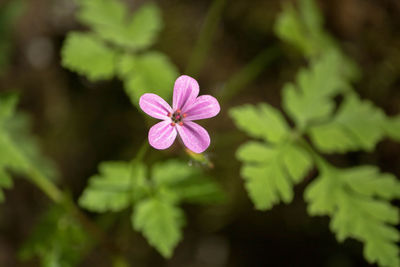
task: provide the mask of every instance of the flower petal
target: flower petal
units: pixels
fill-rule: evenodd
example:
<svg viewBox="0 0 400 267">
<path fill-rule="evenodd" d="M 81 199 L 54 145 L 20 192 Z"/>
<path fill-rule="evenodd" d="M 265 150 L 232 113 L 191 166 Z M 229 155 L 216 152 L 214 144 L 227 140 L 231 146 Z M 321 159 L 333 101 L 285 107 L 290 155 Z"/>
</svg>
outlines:
<svg viewBox="0 0 400 267">
<path fill-rule="evenodd" d="M 207 149 L 210 144 L 210 138 L 208 132 L 202 127 L 196 123 L 190 121 L 186 121 L 182 126 L 177 125 L 176 127 L 183 142 L 187 148 L 196 153 L 201 153 Z"/>
<path fill-rule="evenodd" d="M 159 119 L 163 119 L 163 120 L 168 118 L 168 113 L 172 113 L 172 110 L 168 103 L 163 99 L 157 95 L 155 94 L 149 93 L 145 93 L 147 94 L 144 94 L 140 97 L 139 104 L 142 110 L 149 115 L 155 118 Z"/>
<path fill-rule="evenodd" d="M 191 105 L 195 100 L 199 93 L 199 86 L 196 80 L 188 76 L 184 75 L 181 75 L 175 82 L 173 96 L 173 109 L 175 110 L 179 109 L 183 110 L 185 106 Z"/>
<path fill-rule="evenodd" d="M 150 145 L 155 148 L 160 150 L 165 149 L 171 146 L 175 139 L 177 134 L 175 127 L 171 126 L 171 121 L 163 121 L 158 123 L 151 127 L 149 131 L 148 138 Z"/>
<path fill-rule="evenodd" d="M 217 99 L 212 96 L 208 95 L 204 95 L 197 97 L 194 103 L 187 108 L 186 110 L 182 110 L 182 112 L 187 114 L 185 119 L 192 120 L 196 120 L 210 118 L 215 116 L 219 113 L 220 109 L 219 103 L 218 103 Z"/>
</svg>

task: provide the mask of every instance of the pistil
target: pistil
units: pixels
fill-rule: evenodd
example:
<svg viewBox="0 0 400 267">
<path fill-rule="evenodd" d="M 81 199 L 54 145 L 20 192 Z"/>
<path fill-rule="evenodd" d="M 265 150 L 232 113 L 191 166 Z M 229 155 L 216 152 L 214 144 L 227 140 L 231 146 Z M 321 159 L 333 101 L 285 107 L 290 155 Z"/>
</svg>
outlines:
<svg viewBox="0 0 400 267">
<path fill-rule="evenodd" d="M 180 124 L 178 125 L 183 126 L 183 119 L 188 116 L 187 115 L 186 113 L 182 114 L 180 109 L 178 109 L 171 114 L 170 112 L 166 115 L 171 118 L 172 124 L 171 122 L 171 126 L 175 126 L 176 124 Z"/>
</svg>

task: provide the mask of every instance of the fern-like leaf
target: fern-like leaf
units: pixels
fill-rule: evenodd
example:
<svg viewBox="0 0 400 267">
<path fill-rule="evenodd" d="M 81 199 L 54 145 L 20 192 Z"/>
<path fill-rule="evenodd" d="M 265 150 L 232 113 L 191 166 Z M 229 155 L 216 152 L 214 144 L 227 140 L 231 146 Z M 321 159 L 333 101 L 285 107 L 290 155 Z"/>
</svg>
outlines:
<svg viewBox="0 0 400 267">
<path fill-rule="evenodd" d="M 134 212 L 132 215 L 132 225 L 137 231 L 141 231 L 151 245 L 155 247 L 164 257 L 169 258 L 171 257 L 173 250 L 182 237 L 181 229 L 184 224 L 184 215 L 181 209 L 176 206 L 172 203 L 154 198 L 150 198 L 138 203 L 135 208 Z"/>
<path fill-rule="evenodd" d="M 283 105 L 285 110 L 296 123 L 301 130 L 305 129 L 309 124 L 324 120 L 330 116 L 334 109 L 335 105 L 332 97 L 347 90 L 349 86 L 343 76 L 342 69 L 342 61 L 340 56 L 336 53 L 328 53 L 314 62 L 309 69 L 302 69 L 297 76 L 296 83 L 290 83 L 285 86 L 283 90 Z"/>
<path fill-rule="evenodd" d="M 183 161 L 171 160 L 161 163 L 156 163 L 151 169 L 151 179 L 147 176 L 146 167 L 142 163 L 135 160 L 131 163 L 125 162 L 104 162 L 99 165 L 99 174 L 90 178 L 89 183 L 79 200 L 79 205 L 94 212 L 120 211 L 129 207 L 133 208 L 132 217 L 132 225 L 136 230 L 141 231 L 150 244 L 154 247 L 165 257 L 171 257 L 174 248 L 181 238 L 181 230 L 184 219 L 184 213 L 178 206 L 181 202 L 204 203 L 214 200 L 221 200 L 224 195 L 218 186 L 208 177 L 204 176 L 198 168 L 192 167 Z"/>
<path fill-rule="evenodd" d="M 360 150 L 360 149 L 369 151 L 373 150 L 377 142 L 381 140 L 384 136 L 384 130 L 381 126 L 382 122 L 386 120 L 384 113 L 370 102 L 366 100 L 362 101 L 354 94 L 347 96 L 337 113 L 332 119 L 326 123 L 323 123 L 310 128 L 309 131 L 312 141 L 322 152 L 332 153 L 337 152 L 346 152 Z"/>
<path fill-rule="evenodd" d="M 328 51 L 339 55 L 341 59 L 342 63 L 340 66 L 342 72 L 351 82 L 360 78 L 360 71 L 354 62 L 345 56 L 340 50 L 338 45 L 335 41 L 323 28 L 323 15 L 319 9 L 315 0 L 301 0 L 297 2 L 299 7 L 297 10 L 292 4 L 286 4 L 283 10 L 279 15 L 275 24 L 275 32 L 277 36 L 299 50 L 307 59 L 311 61 L 325 55 Z"/>
<path fill-rule="evenodd" d="M 326 165 L 321 168 L 321 175 L 309 186 L 305 192 L 305 198 L 309 205 L 308 210 L 311 215 L 328 215 L 332 217 L 331 228 L 336 234 L 338 240 L 342 241 L 347 238 L 354 238 L 364 243 L 364 253 L 367 260 L 371 263 L 377 263 L 383 266 L 399 266 L 400 262 L 399 256 L 399 250 L 396 244 L 399 240 L 400 234 L 393 225 L 399 223 L 399 213 L 398 209 L 391 205 L 389 200 L 400 197 L 400 184 L 393 175 L 387 174 L 380 174 L 376 167 L 368 166 L 357 167 L 350 169 L 337 169 L 331 166 Z"/>
<path fill-rule="evenodd" d="M 273 205 L 277 204 L 281 201 L 288 203 L 292 201 L 293 197 L 293 186 L 301 181 L 312 166 L 311 157 L 300 147 L 293 144 L 283 144 L 275 146 L 269 146 L 265 144 L 257 142 L 248 142 L 240 147 L 237 152 L 237 158 L 242 161 L 244 165 L 241 170 L 241 176 L 246 180 L 246 188 L 256 208 L 262 210 L 270 209 Z"/>
<path fill-rule="evenodd" d="M 146 172 L 144 165 L 139 163 L 131 164 L 127 162 L 104 162 L 99 165 L 100 174 L 90 177 L 89 184 L 84 191 L 79 200 L 80 206 L 92 211 L 100 212 L 113 211 L 120 211 L 132 205 L 134 199 L 139 199 L 143 192 L 143 188 Z"/>
<path fill-rule="evenodd" d="M 92 242 L 90 240 L 88 235 L 78 222 L 65 210 L 61 207 L 57 206 L 53 206 L 41 217 L 38 223 L 34 228 L 32 233 L 28 240 L 25 242 L 19 253 L 19 257 L 23 260 L 28 260 L 36 257 L 40 258 L 41 266 L 48 267 L 60 266 L 61 267 L 77 266 L 79 263 L 83 255 L 88 252 Z"/>
<path fill-rule="evenodd" d="M 262 103 L 257 106 L 247 105 L 236 107 L 230 110 L 230 114 L 235 123 L 237 127 L 245 132 L 250 136 L 256 138 L 261 138 L 268 142 L 276 143 L 282 141 L 287 135 L 289 131 L 289 128 L 284 118 L 280 112 L 271 106 L 267 104 Z"/>
<path fill-rule="evenodd" d="M 312 166 L 311 159 L 307 152 L 291 141 L 289 127 L 280 112 L 267 104 L 261 104 L 257 106 L 246 105 L 237 107 L 230 110 L 230 114 L 234 121 L 237 127 L 241 129 L 252 137 L 264 139 L 265 143 L 252 141 L 245 144 L 240 147 L 237 152 L 237 158 L 242 161 L 244 165 L 241 170 L 241 176 L 246 180 L 246 188 L 256 208 L 262 210 L 270 209 L 274 205 L 281 201 L 288 203 L 292 201 L 293 197 L 293 189 L 294 184 L 299 183 Z"/>
<path fill-rule="evenodd" d="M 215 203 L 223 200 L 225 196 L 219 186 L 209 177 L 203 174 L 199 168 L 195 168 L 182 161 L 174 160 L 169 160 L 165 162 L 155 164 L 152 169 L 152 179 L 159 191 L 164 189 L 173 194 L 173 198 L 180 202 L 205 204 L 206 203 Z"/>
</svg>

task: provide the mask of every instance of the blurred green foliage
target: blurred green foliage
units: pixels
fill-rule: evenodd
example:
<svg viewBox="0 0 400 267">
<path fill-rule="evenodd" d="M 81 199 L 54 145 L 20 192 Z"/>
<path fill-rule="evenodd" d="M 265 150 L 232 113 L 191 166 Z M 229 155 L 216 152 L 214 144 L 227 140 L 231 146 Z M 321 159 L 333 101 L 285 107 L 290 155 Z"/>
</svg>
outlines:
<svg viewBox="0 0 400 267">
<path fill-rule="evenodd" d="M 148 50 L 154 43 L 162 26 L 161 12 L 154 3 L 145 3 L 132 15 L 127 13 L 128 8 L 120 0 L 76 0 L 79 7 L 77 18 L 81 23 L 89 27 L 89 32 L 70 32 L 65 40 L 62 52 L 62 66 L 85 76 L 92 81 L 119 77 L 124 83 L 125 90 L 134 105 L 138 106 L 139 97 L 145 92 L 155 93 L 166 99 L 170 98 L 174 81 L 179 75 L 177 69 L 167 56 L 159 52 Z"/>
<path fill-rule="evenodd" d="M 309 68 L 300 70 L 296 78 L 296 83 L 287 83 L 283 89 L 283 104 L 286 112 L 292 117 L 299 129 L 303 130 L 311 124 L 325 120 L 330 117 L 335 107 L 333 97 L 349 89 L 350 85 L 342 71 L 343 62 L 338 54 L 328 51 L 317 60 Z"/>
<path fill-rule="evenodd" d="M 319 174 L 307 187 L 304 194 L 310 216 L 331 216 L 330 227 L 339 242 L 351 237 L 364 243 L 364 255 L 369 262 L 385 266 L 400 266 L 398 244 L 400 235 L 395 226 L 399 223 L 399 210 L 389 202 L 400 197 L 400 184 L 394 175 L 380 172 L 375 166 L 361 166 L 338 168 L 329 163 L 319 153 L 344 153 L 356 151 L 373 151 L 378 142 L 387 136 L 400 142 L 400 116 L 387 117 L 382 110 L 371 102 L 360 98 L 352 88 L 352 83 L 360 78 L 360 72 L 355 63 L 344 54 L 332 36 L 324 30 L 323 18 L 314 0 L 299 0 L 297 8 L 288 3 L 274 25 L 276 34 L 306 58 L 308 66 L 301 69 L 294 80 L 286 84 L 282 91 L 282 107 L 286 114 L 266 103 L 234 107 L 229 112 L 236 126 L 253 139 L 242 145 L 235 154 L 242 163 L 241 173 L 249 196 L 258 210 L 267 210 L 281 202 L 290 203 L 294 197 L 293 187 L 304 180 L 315 166 Z M 77 20 L 88 28 L 85 32 L 71 31 L 65 39 L 61 53 L 62 65 L 92 81 L 119 79 L 123 81 L 125 90 L 134 106 L 138 106 L 138 99 L 145 92 L 155 93 L 166 99 L 170 98 L 178 70 L 165 54 L 152 50 L 163 24 L 159 8 L 153 3 L 145 3 L 131 14 L 121 0 L 75 0 L 78 5 Z M 186 218 L 182 207 L 183 203 L 200 204 L 214 204 L 224 199 L 224 194 L 213 180 L 204 171 L 181 160 L 170 160 L 149 165 L 144 163 L 142 154 L 130 162 L 112 161 L 98 163 L 99 173 L 89 178 L 88 183 L 79 199 L 79 206 L 95 213 L 118 212 L 131 208 L 131 225 L 134 230 L 141 232 L 151 246 L 166 258 L 170 258 L 175 248 L 182 238 Z M 51 207 L 40 220 L 20 253 L 21 259 L 31 259 L 38 256 L 43 266 L 75 266 L 92 246 L 87 230 L 76 218 L 77 209 L 67 209 L 72 203 L 66 204 L 49 180 L 57 176 L 53 164 L 41 154 L 36 141 L 29 132 L 30 125 L 27 117 L 15 112 L 18 97 L 13 94 L 0 94 L 0 201 L 4 201 L 4 190 L 13 186 L 12 173 L 30 179 L 59 204 Z M 11 26 L 23 7 L 22 1 L 10 1 L 0 13 L 0 52 L 0 71 L 4 68 L 9 54 Z M 233 96 L 238 90 L 235 86 L 242 86 L 257 75 L 237 77 L 230 87 Z M 206 156 L 191 154 L 192 158 L 207 165 L 212 165 Z M 263 62 L 269 62 L 270 50 L 260 53 Z M 115 263 L 125 266 L 127 261 L 117 255 Z M 259 73 L 261 68 L 250 65 L 250 73 Z M 286 120 L 286 115 L 293 122 L 294 128 Z"/>
<path fill-rule="evenodd" d="M 372 151 L 377 143 L 384 137 L 384 128 L 380 126 L 386 119 L 382 110 L 376 107 L 370 102 L 366 100 L 362 100 L 355 94 L 349 94 L 345 99 L 332 119 L 326 122 L 310 127 L 309 133 L 312 141 L 317 148 L 322 152 L 327 153 L 333 153 L 337 152 L 342 153 L 360 150 Z"/>
<path fill-rule="evenodd" d="M 339 65 L 339 71 L 348 78 L 349 82 L 359 79 L 361 74 L 359 69 L 353 61 L 345 56 L 340 49 L 338 44 L 335 40 L 324 28 L 324 23 L 323 16 L 314 0 L 297 0 L 298 7 L 297 9 L 290 3 L 285 3 L 283 12 L 276 18 L 275 28 L 275 32 L 278 37 L 298 50 L 304 56 L 311 61 L 327 54 L 331 53 L 336 55 Z"/>
<path fill-rule="evenodd" d="M 396 244 L 400 239 L 400 234 L 395 225 L 399 223 L 399 210 L 389 201 L 400 197 L 400 182 L 392 175 L 379 173 L 377 168 L 370 166 L 362 166 L 345 169 L 335 168 L 319 155 L 317 151 L 324 153 L 343 153 L 362 150 L 371 152 L 378 142 L 387 136 L 399 141 L 399 117 L 388 118 L 382 110 L 369 101 L 361 99 L 352 88 L 351 83 L 359 77 L 359 72 L 355 64 L 342 53 L 339 47 L 323 29 L 322 16 L 313 0 L 300 0 L 298 9 L 288 4 L 277 20 L 275 29 L 279 37 L 299 49 L 309 62 L 309 66 L 300 70 L 294 82 L 285 85 L 283 91 L 283 108 L 296 125 L 293 129 L 289 127 L 280 111 L 264 103 L 257 106 L 247 105 L 231 108 L 230 114 L 238 128 L 251 137 L 264 141 L 250 141 L 240 147 L 237 152 L 237 158 L 244 163 L 240 172 L 246 182 L 247 191 L 257 209 L 265 210 L 282 201 L 289 204 L 293 198 L 293 186 L 304 178 L 315 163 L 320 175 L 306 188 L 305 198 L 309 204 L 309 215 L 327 215 L 331 217 L 331 230 L 336 233 L 338 241 L 342 241 L 349 237 L 354 238 L 364 243 L 364 256 L 371 263 L 376 263 L 382 266 L 400 266 L 399 249 Z M 334 98 L 339 95 L 343 98 L 338 107 Z M 309 136 L 315 149 L 306 141 L 305 136 Z"/>
<path fill-rule="evenodd" d="M 400 184 L 393 175 L 379 173 L 379 170 L 373 166 L 361 166 L 345 169 L 339 169 L 332 166 L 327 163 L 322 163 L 318 166 L 320 174 L 315 181 L 310 184 L 305 192 L 305 198 L 309 204 L 308 211 L 311 215 L 329 215 L 332 219 L 330 225 L 331 230 L 335 232 L 338 241 L 343 241 L 347 238 L 355 238 L 365 243 L 364 250 L 365 258 L 371 263 L 375 262 L 382 266 L 399 266 L 400 262 L 398 254 L 398 247 L 396 243 L 400 238 L 400 233 L 392 224 L 399 224 L 399 209 L 389 203 L 391 199 L 400 198 Z"/>
<path fill-rule="evenodd" d="M 37 141 L 34 137 L 32 137 L 29 131 L 30 126 L 27 117 L 22 114 L 16 113 L 15 109 L 18 101 L 18 95 L 11 93 L 4 93 L 0 95 L 0 181 L 0 188 L 10 188 L 12 185 L 12 180 L 10 174 L 10 172 L 23 175 L 28 178 L 32 172 L 37 172 L 45 174 L 48 178 L 53 178 L 57 177 L 57 173 L 53 163 L 41 154 Z M 4 194 L 0 189 L 0 201 L 4 201 Z"/>
<path fill-rule="evenodd" d="M 153 3 L 145 3 L 131 15 L 127 13 L 127 7 L 118 0 L 99 0 L 93 1 L 83 0 L 78 2 L 79 8 L 77 17 L 79 21 L 89 27 L 89 32 L 73 32 L 69 33 L 64 43 L 62 51 L 62 62 L 63 66 L 84 76 L 93 81 L 118 77 L 124 82 L 125 91 L 134 105 L 138 106 L 139 97 L 143 94 L 153 92 L 167 100 L 171 97 L 173 84 L 178 75 L 177 69 L 162 52 L 147 50 L 154 43 L 162 26 L 161 14 L 157 6 Z M 97 212 L 120 211 L 128 207 L 133 207 L 132 220 L 133 228 L 142 232 L 149 242 L 153 246 L 165 257 L 171 257 L 173 250 L 182 237 L 181 229 L 184 224 L 184 214 L 179 206 L 180 202 L 203 203 L 212 203 L 222 198 L 222 193 L 216 185 L 197 168 L 189 167 L 186 163 L 173 160 L 151 167 L 152 179 L 147 175 L 147 167 L 141 161 L 135 160 L 131 163 L 125 162 L 104 162 L 99 164 L 100 174 L 90 178 L 89 183 L 79 200 L 79 204 L 88 210 Z"/>
<path fill-rule="evenodd" d="M 83 75 L 86 75 L 89 80 L 108 79 L 112 78 L 114 76 L 115 68 L 114 64 L 117 56 L 116 52 L 101 42 L 95 35 L 76 32 L 73 32 L 69 34 L 64 46 L 62 53 L 63 65 L 70 68 Z"/>
<path fill-rule="evenodd" d="M 89 183 L 79 200 L 80 206 L 94 212 L 121 211 L 129 207 L 133 207 L 132 216 L 132 225 L 135 230 L 142 232 L 150 244 L 156 248 L 164 257 L 171 257 L 173 250 L 182 237 L 182 228 L 184 224 L 184 212 L 178 205 L 183 202 L 194 203 L 214 203 L 223 199 L 223 193 L 211 178 L 204 176 L 199 168 L 192 167 L 183 161 L 173 160 L 155 164 L 151 169 L 151 175 L 148 175 L 148 168 L 141 162 L 134 159 L 132 163 L 124 162 L 104 162 L 99 165 L 100 174 L 90 178 Z"/>
<path fill-rule="evenodd" d="M 386 135 L 396 141 L 400 142 L 400 115 L 397 115 L 397 116 L 389 118 L 386 118 L 385 122 L 384 120 L 383 123 L 383 128 L 385 132 Z"/>
<path fill-rule="evenodd" d="M 237 158 L 246 163 L 241 170 L 241 174 L 246 181 L 246 188 L 257 209 L 264 210 L 270 209 L 273 205 L 278 203 L 282 200 L 286 203 L 293 201 L 293 192 L 292 188 L 294 184 L 301 182 L 305 175 L 309 170 L 311 166 L 311 158 L 303 148 L 294 143 L 291 139 L 291 134 L 290 129 L 280 112 L 265 102 L 257 106 L 247 105 L 237 107 L 230 110 L 230 114 L 238 128 L 244 131 L 250 136 L 256 138 L 261 138 L 264 142 L 251 141 L 240 147 L 237 153 Z"/>
<path fill-rule="evenodd" d="M 41 266 L 48 267 L 66 267 L 75 266 L 80 262 L 81 258 L 88 250 L 92 241 L 90 239 L 87 233 L 70 213 L 62 207 L 57 205 L 54 205 L 48 209 L 45 214 L 43 214 L 30 237 L 21 249 L 19 255 L 22 260 L 29 260 L 36 256 L 40 257 Z"/>
<path fill-rule="evenodd" d="M 154 51 L 150 51 L 146 53 L 137 55 L 129 54 L 124 54 L 117 68 L 117 70 L 120 78 L 124 80 L 125 90 L 130 97 L 134 105 L 138 105 L 139 97 L 145 93 L 151 92 L 155 93 L 165 99 L 170 99 L 174 82 L 178 75 L 178 71 L 171 63 L 166 55 L 160 52 Z"/>
<path fill-rule="evenodd" d="M 79 21 L 88 26 L 102 38 L 120 47 L 125 47 L 135 51 L 147 49 L 154 43 L 159 32 L 162 27 L 161 12 L 155 4 L 151 3 L 146 4 L 136 11 L 133 16 L 129 16 L 127 7 L 121 2 L 117 0 L 77 0 L 81 7 L 78 13 L 78 17 Z"/>
</svg>

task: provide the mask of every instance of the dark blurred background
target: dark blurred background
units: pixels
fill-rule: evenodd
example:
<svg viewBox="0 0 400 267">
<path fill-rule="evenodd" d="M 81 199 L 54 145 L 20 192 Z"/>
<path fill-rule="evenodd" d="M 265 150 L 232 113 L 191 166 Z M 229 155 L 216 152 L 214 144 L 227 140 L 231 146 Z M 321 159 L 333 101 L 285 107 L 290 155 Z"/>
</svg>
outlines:
<svg viewBox="0 0 400 267">
<path fill-rule="evenodd" d="M 151 248 L 140 234 L 132 230 L 128 212 L 113 214 L 113 223 L 107 234 L 113 238 L 133 266 L 368 266 L 362 256 L 362 244 L 350 239 L 339 245 L 330 229 L 328 217 L 309 217 L 302 195 L 304 188 L 315 175 L 315 170 L 297 187 L 294 201 L 289 205 L 281 204 L 266 212 L 256 211 L 248 198 L 239 175 L 240 164 L 233 156 L 238 146 L 246 140 L 245 135 L 235 129 L 227 113 L 230 107 L 244 103 L 267 102 L 280 109 L 282 84 L 294 78 L 296 71 L 306 63 L 301 55 L 282 44 L 273 31 L 274 22 L 282 7 L 283 0 L 236 0 L 226 2 L 211 46 L 196 78 L 200 84 L 202 94 L 222 95 L 224 85 L 232 76 L 261 52 L 269 47 L 273 48 L 274 55 L 261 74 L 244 89 L 227 101 L 222 100 L 222 109 L 219 116 L 203 123 L 213 138 L 208 154 L 216 167 L 210 172 L 228 193 L 229 200 L 221 205 L 202 207 L 188 205 L 184 207 L 188 217 L 183 240 L 178 246 L 172 259 L 167 261 Z M 10 62 L 0 76 L 0 90 L 17 90 L 21 95 L 20 109 L 30 114 L 33 120 L 33 130 L 46 154 L 54 160 L 61 173 L 58 184 L 69 191 L 76 200 L 86 185 L 88 177 L 97 172 L 97 163 L 107 160 L 128 160 L 134 156 L 141 143 L 146 139 L 148 129 L 142 116 L 125 95 L 121 81 L 115 80 L 92 83 L 60 66 L 60 48 L 68 31 L 86 29 L 74 19 L 76 8 L 72 0 L 27 0 L 25 9 L 15 22 L 7 27 L 11 34 Z M 318 2 L 324 14 L 326 27 L 338 41 L 345 53 L 360 65 L 363 78 L 354 86 L 361 97 L 371 100 L 389 115 L 400 114 L 400 0 L 325 0 Z M 45 195 L 26 180 L 16 178 L 14 189 L 6 191 L 6 202 L 0 205 L 0 266 L 39 266 L 39 261 L 34 260 L 23 262 L 18 259 L 18 250 L 30 234 L 40 215 L 52 203 Z M 160 0 L 156 2 L 162 10 L 164 27 L 155 48 L 166 53 L 183 74 L 186 68 L 209 8 L 213 1 Z M 392 173 L 400 178 L 400 145 L 387 140 L 379 143 L 374 153 L 352 153 L 345 155 L 329 155 L 328 160 L 343 167 L 359 164 L 375 164 L 383 171 Z M 111 257 L 100 244 L 85 256 L 81 266 L 111 266 Z M 183 152 L 177 145 L 164 152 L 151 150 L 145 158 L 150 161 L 171 157 L 182 157 Z M 125 1 L 133 10 L 145 0 Z M 13 0 L 1 0 L 0 9 Z"/>
</svg>

